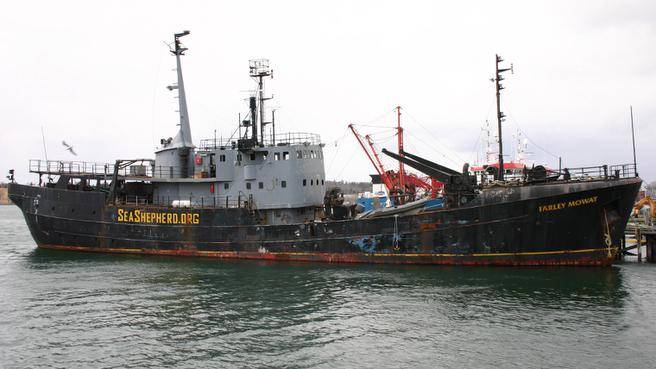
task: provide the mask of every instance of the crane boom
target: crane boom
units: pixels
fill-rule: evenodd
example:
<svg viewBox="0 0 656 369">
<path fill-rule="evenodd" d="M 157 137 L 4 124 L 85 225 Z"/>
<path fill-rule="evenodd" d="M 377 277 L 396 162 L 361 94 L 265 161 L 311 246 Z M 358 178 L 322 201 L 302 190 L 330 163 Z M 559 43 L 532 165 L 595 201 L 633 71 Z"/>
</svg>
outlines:
<svg viewBox="0 0 656 369">
<path fill-rule="evenodd" d="M 348 128 L 349 127 L 362 148 L 365 152 L 367 156 L 381 178 L 381 179 L 390 192 L 394 188 L 394 184 L 388 174 L 385 170 L 379 157 L 376 152 L 370 137 L 368 135 L 365 137 L 368 145 L 370 146 L 371 154 L 365 145 L 363 137 L 358 133 L 353 124 L 349 124 Z"/>
</svg>

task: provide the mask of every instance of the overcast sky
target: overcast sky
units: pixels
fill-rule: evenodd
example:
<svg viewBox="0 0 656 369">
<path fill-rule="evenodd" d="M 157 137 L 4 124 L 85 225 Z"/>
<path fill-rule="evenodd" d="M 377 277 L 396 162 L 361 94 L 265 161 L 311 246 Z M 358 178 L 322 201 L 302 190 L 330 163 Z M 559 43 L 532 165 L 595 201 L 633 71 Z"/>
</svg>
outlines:
<svg viewBox="0 0 656 369">
<path fill-rule="evenodd" d="M 559 155 L 568 167 L 632 162 L 629 104 L 634 106 L 639 174 L 647 181 L 656 180 L 656 127 L 656 2 L 652 1 L 327 1 L 238 1 L 230 2 L 204 1 L 7 1 L 0 12 L 0 42 L 2 46 L 0 105 L 2 120 L 0 171 L 15 168 L 19 182 L 36 180 L 27 170 L 28 159 L 44 158 L 40 127 L 44 128 L 49 159 L 108 162 L 118 158 L 150 157 L 159 138 L 176 135 L 176 99 L 165 87 L 175 80 L 175 61 L 164 42 L 172 42 L 172 34 L 188 28 L 192 34 L 182 39 L 189 50 L 182 61 L 194 142 L 217 135 L 227 137 L 235 130 L 239 113 L 246 114 L 248 91 L 256 87 L 248 75 L 248 59 L 269 57 L 275 76 L 268 84 L 268 93 L 274 93 L 278 131 L 318 132 L 325 143 L 327 179 L 366 180 L 373 169 L 346 126 L 354 122 L 362 133 L 372 133 L 379 147 L 395 148 L 392 130 L 395 123 L 394 106 L 401 105 L 406 136 L 406 150 L 460 170 L 465 160 L 474 164 L 485 119 L 494 122 L 494 91 L 492 82 L 495 52 L 514 64 L 514 74 L 507 74 L 501 107 L 510 118 L 504 125 L 504 141 L 510 161 L 514 148 L 513 135 L 520 129 L 529 140 L 530 161 L 557 168 Z M 62 139 L 73 145 L 79 156 L 73 158 L 61 144 Z"/>
</svg>

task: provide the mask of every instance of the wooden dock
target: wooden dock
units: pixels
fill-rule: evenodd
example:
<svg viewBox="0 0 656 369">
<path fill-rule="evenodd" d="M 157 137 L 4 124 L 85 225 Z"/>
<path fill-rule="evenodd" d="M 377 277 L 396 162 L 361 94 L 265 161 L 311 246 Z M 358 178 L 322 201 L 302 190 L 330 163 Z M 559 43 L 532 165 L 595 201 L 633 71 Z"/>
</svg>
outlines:
<svg viewBox="0 0 656 369">
<path fill-rule="evenodd" d="M 621 251 L 617 257 L 622 261 L 626 255 L 637 256 L 638 262 L 642 262 L 643 257 L 642 252 L 643 245 L 645 248 L 645 257 L 647 262 L 654 263 L 656 262 L 656 226 L 653 224 L 651 219 L 644 219 L 638 218 L 628 223 L 625 233 L 625 239 L 621 247 Z"/>
</svg>

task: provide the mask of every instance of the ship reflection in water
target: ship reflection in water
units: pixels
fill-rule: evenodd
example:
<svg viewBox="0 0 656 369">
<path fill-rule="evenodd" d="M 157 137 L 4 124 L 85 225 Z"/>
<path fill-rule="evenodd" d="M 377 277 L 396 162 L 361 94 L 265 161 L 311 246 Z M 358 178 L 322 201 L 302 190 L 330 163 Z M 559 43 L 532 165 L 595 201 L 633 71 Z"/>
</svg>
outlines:
<svg viewBox="0 0 656 369">
<path fill-rule="evenodd" d="M 24 245 L 16 255 L 2 263 L 4 300 L 3 305 L 2 361 L 19 366 L 86 366 L 90 365 L 216 367 L 234 366 L 365 367 L 583 367 L 596 363 L 602 366 L 639 367 L 654 353 L 627 350 L 634 346 L 635 337 L 655 337 L 654 323 L 642 322 L 641 312 L 656 309 L 656 300 L 644 291 L 655 288 L 656 272 L 641 266 L 628 264 L 607 268 L 537 268 L 353 265 L 238 261 L 77 253 L 35 249 L 26 234 Z M 638 274 L 651 273 L 650 283 L 638 278 Z"/>
</svg>

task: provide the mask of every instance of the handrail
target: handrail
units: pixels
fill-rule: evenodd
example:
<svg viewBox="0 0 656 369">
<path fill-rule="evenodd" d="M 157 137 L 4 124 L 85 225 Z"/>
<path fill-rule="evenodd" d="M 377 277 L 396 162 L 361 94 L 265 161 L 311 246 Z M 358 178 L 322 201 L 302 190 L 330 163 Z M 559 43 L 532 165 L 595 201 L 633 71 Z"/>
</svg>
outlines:
<svg viewBox="0 0 656 369">
<path fill-rule="evenodd" d="M 298 132 L 289 132 L 285 133 L 276 133 L 275 136 L 269 134 L 264 136 L 264 142 L 259 143 L 265 146 L 275 146 L 298 145 L 317 145 L 321 144 L 321 140 L 320 135 L 314 133 Z M 209 139 L 201 139 L 199 147 L 202 150 L 210 150 L 222 148 L 233 148 L 237 145 L 235 140 L 211 138 Z"/>
<path fill-rule="evenodd" d="M 166 196 L 148 196 L 124 195 L 116 198 L 116 205 L 139 206 L 149 206 L 173 208 L 188 208 L 192 209 L 215 208 L 237 208 L 254 209 L 254 201 L 252 195 L 224 196 L 209 197 L 201 196 L 191 196 L 188 198 L 181 198 Z"/>
<path fill-rule="evenodd" d="M 29 171 L 33 173 L 53 175 L 63 175 L 85 177 L 112 177 L 115 167 L 115 163 L 103 163 L 76 161 L 46 160 L 34 159 L 29 161 Z M 117 174 L 121 177 L 140 178 L 188 178 L 192 176 L 194 172 L 193 166 L 186 167 L 176 166 L 155 166 L 155 161 L 150 159 L 144 159 L 126 167 L 120 167 Z"/>
<path fill-rule="evenodd" d="M 632 163 L 627 164 L 607 165 L 570 168 L 564 168 L 561 172 L 555 171 L 550 172 L 561 175 L 564 179 L 577 180 L 608 179 L 616 179 L 637 177 L 636 166 Z"/>
</svg>

